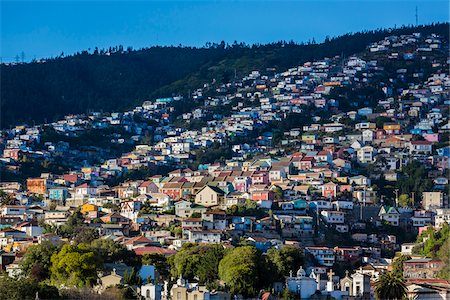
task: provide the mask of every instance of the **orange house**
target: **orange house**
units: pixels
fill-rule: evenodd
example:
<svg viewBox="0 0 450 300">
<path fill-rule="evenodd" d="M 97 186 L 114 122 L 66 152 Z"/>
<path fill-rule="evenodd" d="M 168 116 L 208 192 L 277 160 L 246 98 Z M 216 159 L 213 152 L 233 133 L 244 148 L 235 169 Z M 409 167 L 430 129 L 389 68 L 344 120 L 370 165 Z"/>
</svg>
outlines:
<svg viewBox="0 0 450 300">
<path fill-rule="evenodd" d="M 86 203 L 82 205 L 81 208 L 80 212 L 83 214 L 95 211 L 98 211 L 98 206 L 94 205 L 95 204 Z"/>
<path fill-rule="evenodd" d="M 28 192 L 36 194 L 40 194 L 42 195 L 46 194 L 47 188 L 47 180 L 44 178 L 30 178 L 28 179 L 27 180 L 27 188 Z"/>
<path fill-rule="evenodd" d="M 274 195 L 273 191 L 268 190 L 265 190 L 261 191 L 253 191 L 251 195 L 251 200 L 257 201 L 266 200 L 274 200 Z"/>
</svg>

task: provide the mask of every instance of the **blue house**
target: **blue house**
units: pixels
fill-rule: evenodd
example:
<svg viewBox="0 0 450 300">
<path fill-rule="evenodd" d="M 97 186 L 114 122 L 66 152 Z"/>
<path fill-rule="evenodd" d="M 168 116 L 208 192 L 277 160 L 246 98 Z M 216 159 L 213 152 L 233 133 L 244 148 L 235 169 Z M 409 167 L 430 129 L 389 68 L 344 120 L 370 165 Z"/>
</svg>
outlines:
<svg viewBox="0 0 450 300">
<path fill-rule="evenodd" d="M 439 156 L 443 156 L 450 157 L 450 146 L 446 146 L 448 147 L 444 147 L 436 150 Z"/>
<path fill-rule="evenodd" d="M 155 266 L 151 265 L 142 265 L 142 266 L 139 271 L 139 275 L 141 278 L 143 283 L 147 283 L 148 279 L 152 280 L 154 281 L 158 275 L 157 276 L 157 272 Z"/>
<path fill-rule="evenodd" d="M 249 237 L 247 240 L 251 243 L 259 250 L 263 252 L 265 252 L 271 248 L 272 246 L 271 242 L 266 239 L 267 238 L 261 237 Z"/>
<path fill-rule="evenodd" d="M 368 107 L 363 108 L 359 109 L 358 110 L 358 115 L 365 116 L 366 116 L 373 113 L 373 109 Z"/>
<path fill-rule="evenodd" d="M 54 188 L 50 188 L 49 191 L 49 199 L 55 201 L 64 201 L 66 200 L 68 196 L 68 192 L 67 188 L 63 187 L 56 187 Z"/>
</svg>

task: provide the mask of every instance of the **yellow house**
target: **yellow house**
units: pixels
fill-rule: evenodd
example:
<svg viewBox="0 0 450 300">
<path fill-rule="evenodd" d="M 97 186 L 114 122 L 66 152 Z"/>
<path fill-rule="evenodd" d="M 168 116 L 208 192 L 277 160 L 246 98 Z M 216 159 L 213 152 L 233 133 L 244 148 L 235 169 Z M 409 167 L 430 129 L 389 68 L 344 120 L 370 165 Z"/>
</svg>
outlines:
<svg viewBox="0 0 450 300">
<path fill-rule="evenodd" d="M 206 185 L 196 194 L 195 199 L 195 203 L 203 206 L 208 207 L 220 205 L 224 203 L 224 197 L 225 193 L 220 188 Z"/>
<path fill-rule="evenodd" d="M 337 179 L 335 180 L 341 183 L 348 183 L 348 177 L 346 176 L 341 176 L 339 177 L 334 178 Z"/>
<path fill-rule="evenodd" d="M 314 134 L 305 134 L 303 135 L 302 136 L 302 141 L 307 142 L 312 142 L 316 140 L 317 138 L 318 137 Z"/>
<path fill-rule="evenodd" d="M 86 203 L 81 206 L 81 213 L 83 214 L 94 211 L 98 211 L 98 206 L 94 205 L 95 204 Z"/>
<path fill-rule="evenodd" d="M 83 167 L 81 170 L 82 173 L 87 174 L 91 174 L 93 170 L 91 167 Z"/>
<path fill-rule="evenodd" d="M 388 134 L 399 134 L 401 129 L 401 125 L 400 124 L 392 123 L 385 123 L 383 126 L 383 128 L 386 132 Z"/>
</svg>

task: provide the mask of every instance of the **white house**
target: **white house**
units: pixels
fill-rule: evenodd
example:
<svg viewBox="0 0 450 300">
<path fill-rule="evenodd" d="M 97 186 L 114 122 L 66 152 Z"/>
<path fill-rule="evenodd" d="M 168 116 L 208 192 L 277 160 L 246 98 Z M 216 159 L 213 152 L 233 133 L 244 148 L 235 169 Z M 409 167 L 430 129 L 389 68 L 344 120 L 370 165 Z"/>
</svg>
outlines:
<svg viewBox="0 0 450 300">
<path fill-rule="evenodd" d="M 306 247 L 305 250 L 308 254 L 309 253 L 315 257 L 318 262 L 322 265 L 330 267 L 335 263 L 335 253 L 334 249 L 326 247 Z"/>
<path fill-rule="evenodd" d="M 344 216 L 345 216 L 344 212 L 340 211 L 321 211 L 321 214 L 327 223 L 332 224 L 343 224 L 344 222 Z"/>
<path fill-rule="evenodd" d="M 371 163 L 374 161 L 375 151 L 373 147 L 368 145 L 361 148 L 357 151 L 357 158 L 358 162 L 363 163 Z"/>
</svg>

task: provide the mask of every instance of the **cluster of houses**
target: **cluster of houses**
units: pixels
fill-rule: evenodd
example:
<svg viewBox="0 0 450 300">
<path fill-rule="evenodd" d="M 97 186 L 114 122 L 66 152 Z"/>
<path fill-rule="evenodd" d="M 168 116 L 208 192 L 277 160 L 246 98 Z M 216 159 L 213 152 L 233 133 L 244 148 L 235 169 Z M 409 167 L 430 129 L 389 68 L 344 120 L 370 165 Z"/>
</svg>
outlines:
<svg viewBox="0 0 450 300">
<path fill-rule="evenodd" d="M 213 88 L 208 84 L 192 93 L 191 97 L 205 104 L 179 116 L 177 123 L 188 125 L 199 120 L 204 126 L 198 129 L 174 125 L 174 104 L 183 97 L 162 98 L 145 102 L 134 110 L 122 113 L 95 113 L 67 116 L 64 120 L 40 126 L 20 126 L 2 132 L 2 167 L 20 173 L 20 159 L 26 156 L 51 158 L 56 155 L 75 154 L 67 142 L 40 142 L 42 131 L 49 127 L 63 135 L 75 136 L 88 129 L 121 128 L 130 135 L 128 140 L 119 134 L 112 136 L 111 143 L 135 145 L 134 150 L 96 165 L 75 164 L 73 170 L 60 175 L 47 172 L 23 182 L 0 182 L 0 190 L 14 200 L 0 207 L 0 228 L 1 268 L 12 274 L 17 271 L 16 254 L 24 251 L 30 245 L 44 241 L 64 243 L 57 234 L 44 233 L 43 224 L 61 226 L 77 208 L 83 215 L 86 226 L 96 229 L 101 237 L 121 243 L 138 255 L 153 253 L 172 255 L 188 242 L 233 244 L 237 240 L 242 239 L 264 252 L 271 248 L 291 244 L 299 246 L 312 263 L 286 278 L 286 288 L 307 298 L 319 290 L 338 299 L 370 299 L 375 281 L 381 273 L 389 269 L 391 261 L 384 253 L 395 251 L 410 254 L 414 245 L 400 242 L 402 237 L 378 231 L 385 226 L 417 233 L 431 225 L 437 228 L 450 221 L 448 186 L 450 146 L 445 143 L 449 133 L 448 113 L 450 77 L 446 71 L 449 62 L 436 59 L 434 54 L 446 43 L 438 36 L 405 35 L 392 36 L 369 46 L 368 53 L 343 59 L 339 57 L 306 63 L 278 74 L 268 75 L 255 71 L 240 80 L 218 86 L 215 97 L 203 97 L 204 90 Z M 342 111 L 338 100 L 329 97 L 335 88 L 369 85 L 382 75 L 387 77 L 384 66 L 392 62 L 408 62 L 417 59 L 429 63 L 433 73 L 427 74 L 408 68 L 395 70 L 383 88 L 384 97 L 373 107 L 351 102 L 355 110 Z M 398 193 L 394 199 L 383 199 L 379 189 L 371 182 L 382 178 L 394 186 L 404 175 L 401 168 L 416 160 L 428 169 L 427 176 L 434 184 L 429 190 L 408 195 L 414 204 L 400 206 Z M 449 294 L 449 283 L 434 278 L 444 262 L 421 257 L 415 257 L 405 263 L 405 278 L 411 281 L 412 293 L 419 293 L 421 287 L 444 293 L 435 286 L 446 284 L 445 296 Z M 211 291 L 180 279 L 171 291 L 151 282 L 141 288 L 142 295 L 148 299 L 160 299 L 164 294 L 181 293 L 181 299 L 230 299 L 230 294 Z M 278 144 L 269 126 L 271 121 L 284 121 L 289 115 L 306 113 L 304 107 L 312 107 L 316 113 L 309 124 L 283 132 Z M 133 170 L 152 165 L 172 166 L 175 171 L 109 186 L 106 181 Z M 218 144 L 231 144 L 233 157 L 188 168 L 195 159 L 195 152 Z M 339 236 L 348 236 L 355 246 L 339 245 L 327 247 L 323 237 L 328 230 Z M 331 273 L 335 263 L 359 263 L 364 266 L 341 278 Z M 105 275 L 104 281 L 120 282 L 124 277 L 115 272 Z M 411 78 L 408 88 L 400 89 L 393 83 Z M 151 132 L 153 143 L 140 143 Z M 182 229 L 176 234 L 169 229 L 174 225 Z M 373 166 L 373 172 L 360 172 L 368 166 Z M 329 119 L 321 118 L 325 111 L 331 115 Z M 231 107 L 230 112 L 219 108 Z"/>
</svg>

